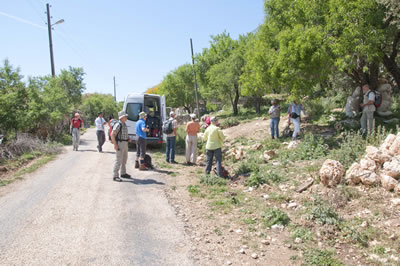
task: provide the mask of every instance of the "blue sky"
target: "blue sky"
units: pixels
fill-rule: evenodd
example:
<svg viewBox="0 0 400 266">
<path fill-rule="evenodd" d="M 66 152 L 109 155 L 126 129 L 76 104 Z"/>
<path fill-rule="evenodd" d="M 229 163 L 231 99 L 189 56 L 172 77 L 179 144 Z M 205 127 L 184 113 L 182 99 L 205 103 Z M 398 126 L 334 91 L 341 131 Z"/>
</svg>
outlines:
<svg viewBox="0 0 400 266">
<path fill-rule="evenodd" d="M 53 26 L 53 40 L 56 74 L 69 66 L 82 67 L 86 73 L 85 81 L 88 92 L 113 93 L 113 76 L 116 76 L 117 92 L 117 99 L 122 101 L 128 92 L 141 92 L 161 82 L 166 74 L 182 64 L 191 62 L 190 39 L 193 38 L 194 52 L 196 53 L 209 46 L 210 35 L 216 35 L 226 30 L 233 38 L 256 29 L 264 21 L 263 0 L 171 0 L 113 1 L 99 0 L 95 1 L 63 0 L 17 0 L 3 1 L 0 7 L 0 23 L 1 27 L 0 56 L 1 61 L 8 58 L 14 67 L 20 67 L 22 74 L 26 76 L 43 76 L 51 73 L 46 18 L 46 2 L 51 4 L 52 23 L 64 18 L 64 23 Z"/>
</svg>

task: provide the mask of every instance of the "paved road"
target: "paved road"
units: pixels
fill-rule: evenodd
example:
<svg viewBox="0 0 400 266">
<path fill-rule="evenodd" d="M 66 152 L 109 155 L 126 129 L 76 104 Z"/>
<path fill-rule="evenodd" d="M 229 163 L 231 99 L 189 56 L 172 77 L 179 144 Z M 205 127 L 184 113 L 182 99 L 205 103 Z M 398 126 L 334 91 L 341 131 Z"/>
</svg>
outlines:
<svg viewBox="0 0 400 266">
<path fill-rule="evenodd" d="M 68 264 L 77 265 L 192 265 L 189 256 L 190 244 L 184 239 L 183 226 L 176 217 L 174 211 L 164 196 L 163 189 L 164 185 L 162 176 L 154 172 L 139 172 L 133 168 L 134 152 L 129 152 L 128 171 L 135 179 L 120 183 L 112 181 L 112 168 L 115 155 L 109 142 L 105 144 L 103 153 L 97 153 L 95 131 L 91 128 L 81 139 L 80 151 L 72 151 L 71 147 L 56 159 L 36 172 L 26 177 L 24 181 L 6 187 L 7 192 L 0 197 L 0 265 L 63 265 Z"/>
</svg>

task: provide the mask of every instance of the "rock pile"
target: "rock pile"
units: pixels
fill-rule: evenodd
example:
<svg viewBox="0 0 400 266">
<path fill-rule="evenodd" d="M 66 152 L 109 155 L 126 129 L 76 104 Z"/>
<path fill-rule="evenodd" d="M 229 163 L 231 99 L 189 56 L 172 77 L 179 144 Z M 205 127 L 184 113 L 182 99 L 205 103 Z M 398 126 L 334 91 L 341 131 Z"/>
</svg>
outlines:
<svg viewBox="0 0 400 266">
<path fill-rule="evenodd" d="M 320 178 L 322 183 L 326 186 L 331 187 L 335 186 L 339 184 L 345 173 L 345 169 L 343 165 L 339 162 L 334 160 L 328 159 L 323 164 L 320 170 Z"/>
<path fill-rule="evenodd" d="M 380 184 L 384 188 L 389 191 L 393 190 L 397 193 L 400 193 L 400 184 L 398 180 L 400 179 L 400 132 L 396 135 L 392 134 L 388 135 L 384 142 L 377 148 L 369 145 L 366 149 L 366 153 L 359 163 L 353 163 L 346 173 L 346 182 L 353 185 L 356 185 L 360 183 L 369 186 Z"/>
</svg>

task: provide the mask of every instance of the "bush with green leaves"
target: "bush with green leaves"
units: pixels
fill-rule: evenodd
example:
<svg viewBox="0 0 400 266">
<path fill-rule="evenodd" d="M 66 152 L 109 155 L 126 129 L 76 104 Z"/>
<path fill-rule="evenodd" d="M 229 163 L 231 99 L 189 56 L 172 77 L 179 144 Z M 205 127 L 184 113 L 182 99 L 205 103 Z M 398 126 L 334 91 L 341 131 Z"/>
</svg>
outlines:
<svg viewBox="0 0 400 266">
<path fill-rule="evenodd" d="M 334 252 L 331 251 L 314 248 L 310 249 L 305 250 L 304 255 L 304 261 L 310 265 L 323 265 L 336 266 L 343 265 L 343 263 L 342 263 L 334 257 Z"/>
<path fill-rule="evenodd" d="M 315 136 L 312 134 L 307 134 L 302 142 L 298 146 L 298 147 L 293 150 L 288 150 L 280 153 L 280 160 L 287 160 L 293 162 L 303 160 L 309 160 L 318 159 L 323 157 L 327 155 L 329 146 L 325 145 L 324 141 L 322 137 Z"/>
<path fill-rule="evenodd" d="M 312 220 L 319 224 L 324 225 L 326 224 L 331 225 L 339 226 L 341 222 L 341 220 L 339 216 L 333 207 L 329 205 L 330 204 L 319 197 L 316 197 L 313 201 L 309 202 L 308 201 L 305 205 L 307 209 L 307 219 Z"/>
<path fill-rule="evenodd" d="M 271 183 L 277 184 L 281 183 L 287 179 L 279 172 L 280 171 L 268 169 L 264 167 L 259 170 L 255 172 L 251 173 L 251 174 L 247 181 L 248 186 L 255 187 L 257 187 L 262 184 L 273 184 Z"/>
<path fill-rule="evenodd" d="M 210 175 L 202 175 L 200 178 L 200 183 L 205 185 L 212 186 L 216 186 L 214 185 L 221 186 L 226 185 L 227 183 L 226 179 L 224 179 L 218 176 L 213 174 L 208 174 Z"/>
<path fill-rule="evenodd" d="M 329 157 L 342 163 L 346 169 L 351 166 L 351 164 L 359 160 L 365 153 L 366 146 L 370 145 L 375 146 L 379 146 L 384 140 L 390 132 L 383 127 L 378 127 L 375 132 L 366 138 L 361 135 L 359 131 L 357 132 L 352 132 L 350 131 L 342 133 L 341 137 L 339 140 L 339 147 L 330 151 Z"/>
<path fill-rule="evenodd" d="M 259 167 L 254 161 L 248 160 L 241 160 L 239 164 L 235 171 L 235 172 L 237 175 L 248 174 L 253 172 L 257 172 L 259 168 Z"/>
<path fill-rule="evenodd" d="M 263 217 L 264 225 L 268 227 L 270 227 L 274 225 L 281 225 L 285 226 L 289 224 L 290 220 L 289 216 L 284 212 L 281 210 L 277 208 L 268 208 L 264 213 L 262 216 Z"/>
<path fill-rule="evenodd" d="M 227 128 L 232 127 L 238 125 L 240 124 L 238 123 L 240 123 L 238 118 L 236 117 L 229 117 L 225 119 L 224 119 L 221 124 L 222 129 L 223 128 Z"/>
</svg>

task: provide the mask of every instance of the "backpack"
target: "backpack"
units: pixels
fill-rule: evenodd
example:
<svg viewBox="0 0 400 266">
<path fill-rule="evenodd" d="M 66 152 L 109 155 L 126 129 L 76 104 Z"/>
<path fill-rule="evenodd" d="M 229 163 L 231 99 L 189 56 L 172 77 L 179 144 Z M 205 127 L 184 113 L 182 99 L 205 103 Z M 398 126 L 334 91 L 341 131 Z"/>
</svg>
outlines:
<svg viewBox="0 0 400 266">
<path fill-rule="evenodd" d="M 229 173 L 224 166 L 221 165 L 222 175 L 221 177 L 224 178 L 230 178 L 230 174 Z M 215 174 L 218 175 L 217 169 L 216 167 L 213 169 Z"/>
<path fill-rule="evenodd" d="M 166 134 L 171 134 L 173 131 L 173 120 L 169 119 L 165 121 L 164 122 L 162 128 L 162 132 Z"/>
<path fill-rule="evenodd" d="M 372 90 L 368 93 L 367 97 L 369 97 L 369 93 L 373 92 L 375 95 L 375 99 L 374 104 L 376 108 L 379 108 L 381 106 L 382 102 L 382 97 L 381 93 L 377 91 L 372 91 Z"/>
<path fill-rule="evenodd" d="M 113 119 L 110 124 L 113 129 L 115 127 L 113 126 L 117 123 L 119 123 L 120 124 L 119 131 L 117 134 L 116 139 L 116 141 L 121 141 L 121 137 L 120 137 L 122 133 L 122 124 L 119 120 Z M 128 140 L 124 140 L 122 141 L 126 141 Z"/>
<path fill-rule="evenodd" d="M 146 167 L 152 169 L 154 168 L 152 164 L 152 159 L 150 155 L 146 154 L 144 158 L 144 163 Z"/>
</svg>

